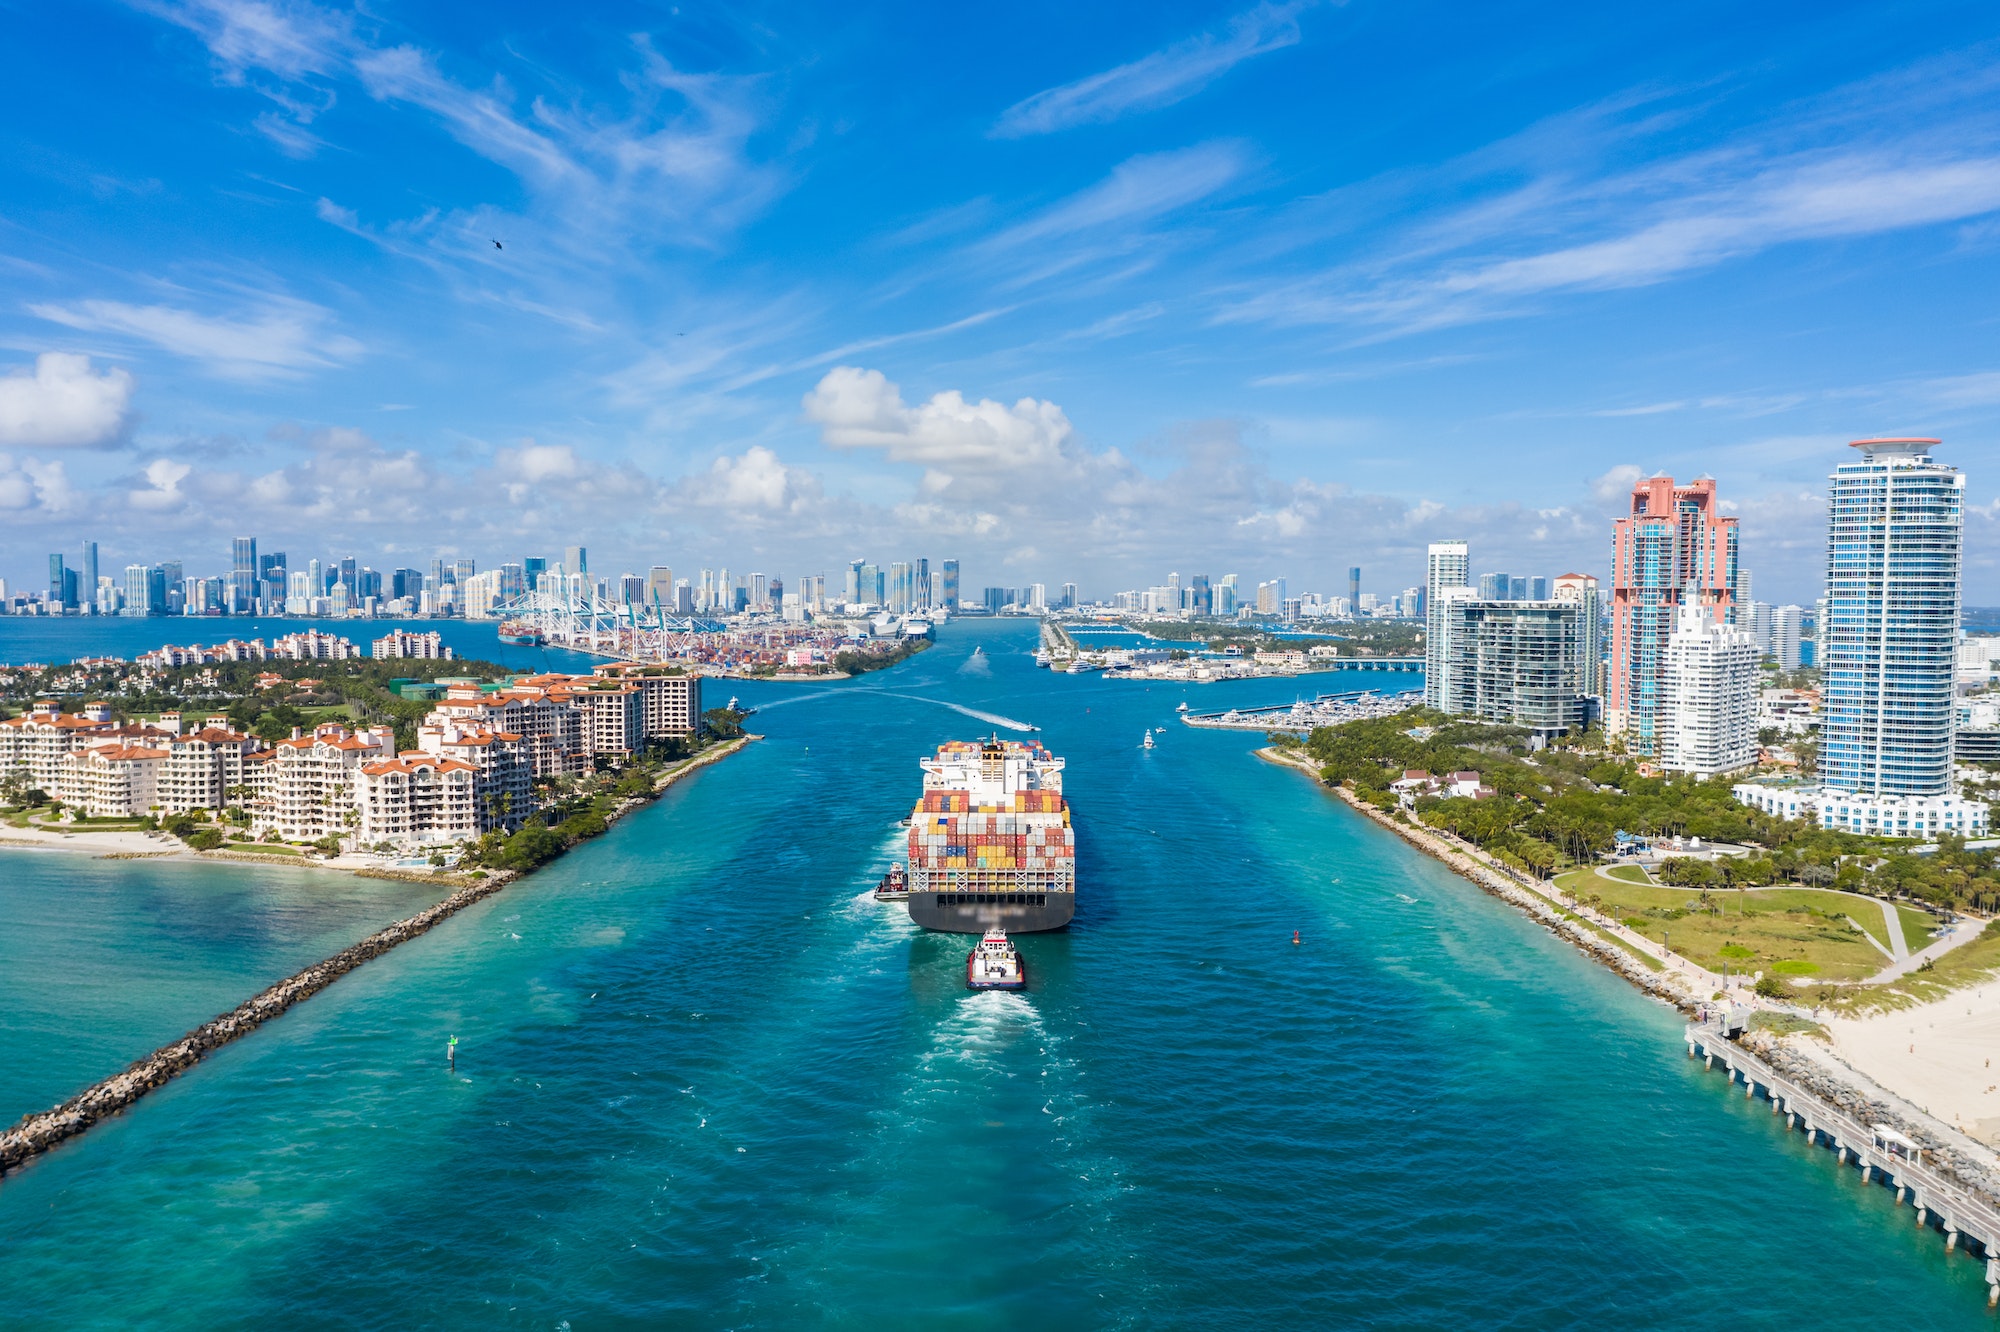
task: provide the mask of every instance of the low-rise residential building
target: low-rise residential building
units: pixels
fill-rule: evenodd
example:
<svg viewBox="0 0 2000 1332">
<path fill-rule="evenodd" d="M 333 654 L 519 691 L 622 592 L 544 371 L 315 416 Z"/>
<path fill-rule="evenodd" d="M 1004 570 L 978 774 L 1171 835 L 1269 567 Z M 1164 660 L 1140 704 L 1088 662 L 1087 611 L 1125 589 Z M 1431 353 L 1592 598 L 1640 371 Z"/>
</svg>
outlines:
<svg viewBox="0 0 2000 1332">
<path fill-rule="evenodd" d="M 530 749 L 524 737 L 517 734 L 449 723 L 427 723 L 418 730 L 418 752 L 467 764 L 475 773 L 476 820 L 479 832 L 516 830 L 535 809 Z"/>
<path fill-rule="evenodd" d="M 1989 827 L 1988 805 L 1953 794 L 1919 795 L 1874 795 L 1792 783 L 1743 782 L 1731 788 L 1736 801 L 1776 817 L 1808 820 L 1823 828 L 1862 835 L 1931 840 L 1945 833 L 1973 839 L 1987 835 Z"/>
<path fill-rule="evenodd" d="M 423 633 L 395 630 L 371 643 L 371 657 L 378 659 L 400 658 L 407 659 L 455 659 L 454 651 L 444 645 L 441 633 L 433 631 Z"/>
<path fill-rule="evenodd" d="M 0 780 L 15 776 L 31 787 L 55 794 L 61 784 L 63 757 L 94 742 L 103 743 L 112 727 L 108 709 L 96 704 L 80 714 L 61 713 L 54 702 L 35 703 L 29 712 L 0 722 Z"/>
<path fill-rule="evenodd" d="M 642 695 L 643 735 L 646 740 L 693 737 L 700 731 L 703 707 L 700 677 L 671 667 L 625 663 L 616 663 L 595 668 L 594 674 L 601 678 L 617 679 L 635 685 Z"/>
<path fill-rule="evenodd" d="M 252 832 L 259 834 L 274 830 L 287 839 L 311 841 L 352 831 L 359 771 L 363 764 L 396 757 L 390 734 L 365 728 L 355 732 L 331 723 L 320 726 L 310 735 L 297 735 L 250 757 L 246 764 L 247 783 L 252 789 Z"/>
<path fill-rule="evenodd" d="M 358 817 L 353 832 L 364 846 L 387 842 L 403 848 L 464 842 L 476 838 L 481 832 L 477 771 L 471 764 L 418 751 L 362 763 L 355 772 L 355 807 Z"/>
<path fill-rule="evenodd" d="M 129 817 L 147 812 L 156 802 L 161 772 L 168 759 L 167 750 L 133 745 L 107 744 L 65 753 L 62 757 L 59 776 L 53 793 L 67 806 L 91 818 Z"/>
</svg>

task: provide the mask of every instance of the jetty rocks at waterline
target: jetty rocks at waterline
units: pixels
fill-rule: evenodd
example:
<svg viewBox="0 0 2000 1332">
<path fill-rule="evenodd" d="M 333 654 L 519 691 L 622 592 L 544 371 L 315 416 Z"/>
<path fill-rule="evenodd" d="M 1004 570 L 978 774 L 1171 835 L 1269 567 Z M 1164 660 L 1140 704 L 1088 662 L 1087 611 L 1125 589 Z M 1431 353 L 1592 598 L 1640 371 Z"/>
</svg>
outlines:
<svg viewBox="0 0 2000 1332">
<path fill-rule="evenodd" d="M 504 873 L 459 890 L 421 913 L 405 919 L 272 986 L 235 1009 L 208 1022 L 49 1111 L 27 1116 L 0 1136 L 0 1173 L 8 1172 L 130 1105 L 198 1062 L 204 1055 L 245 1035 L 362 964 L 433 928 L 438 923 L 503 888 L 514 876 Z"/>
</svg>

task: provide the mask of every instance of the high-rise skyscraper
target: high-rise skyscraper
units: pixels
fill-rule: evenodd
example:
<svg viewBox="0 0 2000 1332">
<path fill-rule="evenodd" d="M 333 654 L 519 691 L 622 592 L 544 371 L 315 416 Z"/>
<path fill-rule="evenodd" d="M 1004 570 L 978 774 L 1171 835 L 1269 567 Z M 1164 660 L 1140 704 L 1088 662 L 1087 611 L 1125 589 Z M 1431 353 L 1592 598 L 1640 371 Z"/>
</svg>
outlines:
<svg viewBox="0 0 2000 1332">
<path fill-rule="evenodd" d="M 930 563 L 927 557 L 920 557 L 915 561 L 914 570 L 911 576 L 913 591 L 912 603 L 914 609 L 929 609 L 931 602 L 931 586 Z"/>
<path fill-rule="evenodd" d="M 256 538 L 252 537 L 237 537 L 232 540 L 232 566 L 229 578 L 229 614 L 254 613 L 256 609 L 258 566 Z"/>
<path fill-rule="evenodd" d="M 588 574 L 586 547 L 580 545 L 565 547 L 563 564 L 565 572 L 571 574 Z"/>
<path fill-rule="evenodd" d="M 1503 573 L 1490 573 L 1480 575 L 1478 585 L 1478 599 L 1484 601 L 1503 601 L 1512 599 L 1511 589 L 1512 581 L 1510 575 Z"/>
<path fill-rule="evenodd" d="M 1757 760 L 1756 724 L 1759 659 L 1753 636 L 1748 629 L 1719 623 L 1708 609 L 1685 603 L 1678 610 L 1675 630 L 1669 639 L 1660 731 L 1661 767 L 1706 778 L 1748 767 Z"/>
<path fill-rule="evenodd" d="M 942 562 L 942 593 L 945 606 L 950 611 L 955 611 L 959 608 L 960 592 L 960 565 L 958 559 L 949 559 Z"/>
<path fill-rule="evenodd" d="M 1771 614 L 1771 640 L 1770 651 L 1781 669 L 1791 671 L 1799 669 L 1801 662 L 1802 621 L 1803 613 L 1801 606 L 1788 605 L 1774 608 Z"/>
<path fill-rule="evenodd" d="M 73 604 L 73 598 L 66 597 L 66 588 L 74 583 L 74 571 L 67 569 L 64 556 L 52 552 L 48 557 L 49 580 L 47 602 L 58 608 Z"/>
<path fill-rule="evenodd" d="M 93 609 L 98 587 L 98 543 L 87 540 L 82 543 L 78 579 L 80 600 L 86 613 Z"/>
<path fill-rule="evenodd" d="M 1612 657 L 1605 686 L 1606 730 L 1622 737 L 1632 753 L 1657 754 L 1667 648 L 1682 601 L 1711 610 L 1719 623 L 1734 623 L 1734 594 L 1738 543 L 1737 518 L 1722 516 L 1714 479 L 1704 476 L 1683 487 L 1664 475 L 1642 480 L 1632 488 L 1629 515 L 1614 522 L 1611 587 Z"/>
<path fill-rule="evenodd" d="M 1603 694 L 1602 602 L 1598 580 L 1594 576 L 1578 573 L 1567 573 L 1556 577 L 1553 586 L 1553 599 L 1560 603 L 1576 604 L 1580 609 L 1578 632 L 1580 636 L 1579 653 L 1583 671 L 1583 693 L 1601 699 Z"/>
<path fill-rule="evenodd" d="M 1823 785 L 1813 794 L 1750 783 L 1735 787 L 1739 800 L 1788 818 L 1811 813 L 1821 826 L 1864 835 L 1930 839 L 1946 833 L 1969 837 L 1986 834 L 1988 807 L 1953 793 L 1954 663 L 1960 609 L 1964 475 L 1928 456 L 1936 439 L 1894 438 L 1856 441 L 1858 455 L 1840 463 L 1830 479 L 1825 594 L 1815 628 L 1822 703 L 1819 767 Z M 1774 639 L 1787 637 L 1793 617 L 1789 606 L 1774 614 Z"/>
<path fill-rule="evenodd" d="M 1425 706 L 1438 710 L 1444 706 L 1443 683 L 1444 670 L 1442 613 L 1447 589 L 1466 588 L 1468 579 L 1469 547 L 1463 539 L 1429 543 L 1426 585 L 1426 657 Z M 1358 613 L 1359 569 L 1350 571 L 1351 613 Z"/>
<path fill-rule="evenodd" d="M 1348 575 L 1349 593 L 1348 597 L 1350 608 L 1358 608 L 1360 595 L 1361 568 L 1357 566 L 1349 568 Z"/>
<path fill-rule="evenodd" d="M 1959 615 L 1964 476 L 1927 456 L 1937 439 L 1874 439 L 1854 444 L 1861 456 L 1839 464 L 1831 480 L 1827 556 L 1827 621 L 1819 629 L 1823 714 L 1819 767 L 1829 787 L 1877 796 L 1941 794 L 1951 789 L 1954 657 Z"/>
</svg>

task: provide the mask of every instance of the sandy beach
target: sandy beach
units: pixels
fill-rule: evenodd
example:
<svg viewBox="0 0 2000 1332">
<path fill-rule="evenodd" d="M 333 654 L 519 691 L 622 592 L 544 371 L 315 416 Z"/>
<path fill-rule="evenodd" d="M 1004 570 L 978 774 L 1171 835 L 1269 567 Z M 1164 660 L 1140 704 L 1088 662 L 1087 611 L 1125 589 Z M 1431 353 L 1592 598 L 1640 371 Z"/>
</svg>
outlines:
<svg viewBox="0 0 2000 1332">
<path fill-rule="evenodd" d="M 1835 1018 L 1825 1020 L 1837 1058 L 1915 1105 L 1987 1145 L 2000 1147 L 2000 1024 L 2000 980 L 1955 992 L 1929 1005 L 1859 1019 Z"/>
</svg>

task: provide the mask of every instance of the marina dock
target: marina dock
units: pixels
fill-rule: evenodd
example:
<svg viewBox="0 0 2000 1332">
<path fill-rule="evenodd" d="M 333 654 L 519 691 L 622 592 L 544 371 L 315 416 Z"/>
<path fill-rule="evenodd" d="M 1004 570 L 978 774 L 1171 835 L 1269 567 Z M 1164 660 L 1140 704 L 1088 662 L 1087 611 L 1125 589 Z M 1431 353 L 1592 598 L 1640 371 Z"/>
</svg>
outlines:
<svg viewBox="0 0 2000 1332">
<path fill-rule="evenodd" d="M 1727 1037 L 1723 1021 L 1688 1025 L 1685 1034 L 1689 1058 L 1701 1057 L 1709 1069 L 1721 1063 L 1733 1084 L 1740 1078 L 1746 1098 L 1754 1098 L 1761 1088 L 1774 1114 L 1784 1114 L 1787 1127 L 1802 1129 L 1811 1143 L 1833 1149 L 1842 1164 L 1854 1163 L 1865 1182 L 1879 1182 L 1895 1190 L 1896 1201 L 1913 1205 L 1916 1224 L 1941 1230 L 1948 1251 L 1956 1250 L 1962 1240 L 1976 1247 L 1984 1261 L 1989 1307 L 2000 1305 L 2000 1211 L 1922 1162 L 1923 1148 L 1890 1126 L 1863 1124 L 1771 1068 L 1769 1064 Z"/>
<path fill-rule="evenodd" d="M 1308 734 L 1312 729 L 1404 712 L 1422 703 L 1421 690 L 1410 690 L 1388 695 L 1374 689 L 1320 695 L 1311 701 L 1265 707 L 1232 709 L 1220 712 L 1182 714 L 1182 722 L 1190 727 Z"/>
</svg>

